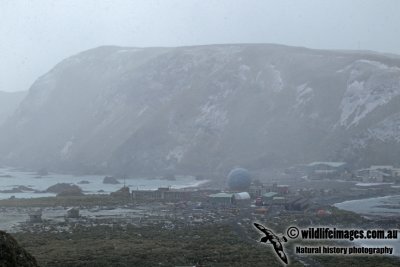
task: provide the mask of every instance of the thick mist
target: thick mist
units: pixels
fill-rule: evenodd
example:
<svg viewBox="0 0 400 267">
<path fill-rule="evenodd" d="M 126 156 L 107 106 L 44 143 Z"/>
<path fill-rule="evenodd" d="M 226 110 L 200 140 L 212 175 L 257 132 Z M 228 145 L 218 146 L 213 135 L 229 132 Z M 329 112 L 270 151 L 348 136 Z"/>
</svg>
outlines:
<svg viewBox="0 0 400 267">
<path fill-rule="evenodd" d="M 400 8 L 398 1 L 317 1 L 313 0 L 291 1 L 227 1 L 178 1 L 174 0 L 166 1 L 96 1 L 92 0 L 82 1 L 24 0 L 20 1 L 0 1 L 0 58 L 0 73 L 8 73 L 0 78 L 0 91 L 14 91 L 27 90 L 36 79 L 51 69 L 56 63 L 69 56 L 88 49 L 104 45 L 114 45 L 135 47 L 164 46 L 175 46 L 228 43 L 274 43 L 324 49 L 358 49 L 400 54 L 399 26 L 400 20 L 397 12 Z"/>
</svg>

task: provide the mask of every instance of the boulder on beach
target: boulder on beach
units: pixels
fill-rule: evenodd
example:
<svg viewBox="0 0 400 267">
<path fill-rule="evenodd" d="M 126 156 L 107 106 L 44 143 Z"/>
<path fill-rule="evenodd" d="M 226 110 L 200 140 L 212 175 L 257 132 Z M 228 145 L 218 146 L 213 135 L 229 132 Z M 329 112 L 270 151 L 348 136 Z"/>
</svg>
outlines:
<svg viewBox="0 0 400 267">
<path fill-rule="evenodd" d="M 37 191 L 31 188 L 26 186 L 21 185 L 19 186 L 18 186 L 8 190 L 0 190 L 0 193 L 22 193 L 28 191 Z"/>
<path fill-rule="evenodd" d="M 29 186 L 20 185 L 17 187 L 16 188 L 22 191 L 37 191 Z"/>
<path fill-rule="evenodd" d="M 125 186 L 120 189 L 114 192 L 111 192 L 110 196 L 111 195 L 113 197 L 119 197 L 126 198 L 130 198 L 130 192 L 129 187 L 128 187 Z"/>
<path fill-rule="evenodd" d="M 57 194 L 57 197 L 64 196 L 80 196 L 84 195 L 82 191 L 78 186 L 77 188 L 73 188 L 66 190 L 63 191 Z"/>
<path fill-rule="evenodd" d="M 46 189 L 46 192 L 52 193 L 56 193 L 58 197 L 59 196 L 73 196 L 82 195 L 82 189 L 78 186 L 73 184 L 63 183 L 58 183 Z"/>
<path fill-rule="evenodd" d="M 106 176 L 105 178 L 104 176 L 103 183 L 104 184 L 119 184 L 120 182 L 115 178 L 111 176 Z"/>
</svg>

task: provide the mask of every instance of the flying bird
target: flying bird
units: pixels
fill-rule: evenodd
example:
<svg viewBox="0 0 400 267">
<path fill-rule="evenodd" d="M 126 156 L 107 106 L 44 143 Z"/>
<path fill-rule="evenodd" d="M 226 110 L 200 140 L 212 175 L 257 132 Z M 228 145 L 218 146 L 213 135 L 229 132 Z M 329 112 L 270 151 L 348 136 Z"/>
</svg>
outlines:
<svg viewBox="0 0 400 267">
<path fill-rule="evenodd" d="M 286 264 L 288 264 L 288 259 L 283 249 L 282 243 L 280 242 L 287 242 L 287 239 L 284 235 L 281 239 L 275 234 L 274 234 L 272 230 L 266 228 L 262 225 L 254 222 L 254 226 L 263 233 L 265 234 L 265 236 L 261 238 L 260 242 L 265 243 L 270 242 L 273 246 L 275 251 L 280 259 Z"/>
</svg>

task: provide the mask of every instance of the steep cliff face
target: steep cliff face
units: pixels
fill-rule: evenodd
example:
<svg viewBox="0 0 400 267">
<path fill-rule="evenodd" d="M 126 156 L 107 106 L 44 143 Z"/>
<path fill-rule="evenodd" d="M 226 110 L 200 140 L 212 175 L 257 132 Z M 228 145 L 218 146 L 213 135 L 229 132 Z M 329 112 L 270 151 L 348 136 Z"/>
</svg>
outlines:
<svg viewBox="0 0 400 267">
<path fill-rule="evenodd" d="M 11 116 L 23 99 L 27 94 L 28 93 L 24 91 L 22 92 L 4 92 L 0 91 L 0 125 L 5 121 L 6 121 L 9 116 Z"/>
<path fill-rule="evenodd" d="M 274 45 L 212 45 L 208 46 L 169 48 L 137 48 L 103 47 L 84 52 L 63 61 L 47 74 L 37 80 L 15 114 L 5 124 L 0 133 L 0 155 L 2 163 L 32 168 L 46 168 L 66 171 L 87 172 L 105 172 L 139 174 L 161 173 L 172 169 L 185 173 L 225 171 L 236 165 L 259 169 L 315 160 L 344 160 L 360 165 L 371 163 L 393 163 L 400 147 L 400 59 L 373 53 L 325 51 Z"/>
<path fill-rule="evenodd" d="M 9 234 L 0 230 L 0 266 L 4 266 L 27 267 L 37 267 L 38 265 L 35 258 L 31 255 L 24 249 L 20 247 L 16 240 Z"/>
</svg>

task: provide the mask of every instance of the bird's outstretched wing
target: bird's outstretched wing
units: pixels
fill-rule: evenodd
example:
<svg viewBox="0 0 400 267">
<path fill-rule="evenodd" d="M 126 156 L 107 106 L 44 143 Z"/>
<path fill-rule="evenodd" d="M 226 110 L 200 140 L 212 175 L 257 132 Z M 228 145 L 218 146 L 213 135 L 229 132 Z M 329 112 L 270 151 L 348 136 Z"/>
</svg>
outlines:
<svg viewBox="0 0 400 267">
<path fill-rule="evenodd" d="M 284 251 L 283 252 L 283 247 L 281 242 L 281 239 L 277 236 L 270 230 L 266 228 L 262 225 L 257 223 L 253 223 L 255 227 L 266 235 L 265 237 L 261 238 L 260 242 L 266 243 L 268 240 L 273 246 L 275 251 L 280 259 L 286 264 L 288 264 L 288 259 Z M 287 241 L 286 237 L 283 236 L 282 240 L 286 242 Z"/>
<path fill-rule="evenodd" d="M 267 230 L 269 230 L 262 225 L 257 223 L 254 223 L 254 226 L 262 232 L 265 233 L 267 233 Z"/>
<path fill-rule="evenodd" d="M 271 239 L 270 241 L 273 246 L 275 251 L 280 259 L 285 263 L 288 264 L 288 260 L 286 255 L 284 251 L 283 252 L 283 247 L 281 243 L 281 242 L 276 239 Z"/>
</svg>

